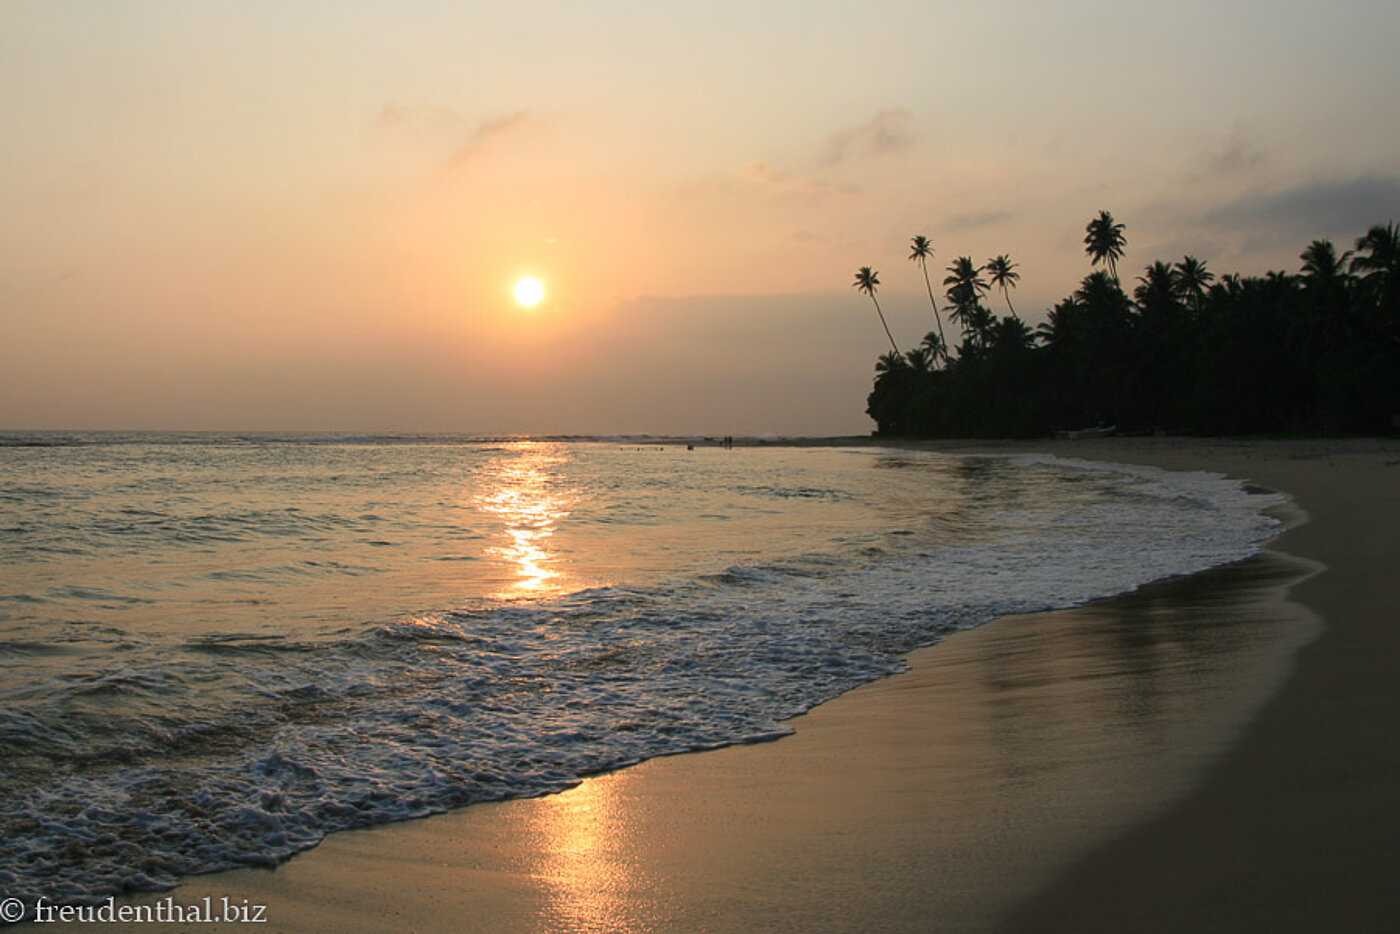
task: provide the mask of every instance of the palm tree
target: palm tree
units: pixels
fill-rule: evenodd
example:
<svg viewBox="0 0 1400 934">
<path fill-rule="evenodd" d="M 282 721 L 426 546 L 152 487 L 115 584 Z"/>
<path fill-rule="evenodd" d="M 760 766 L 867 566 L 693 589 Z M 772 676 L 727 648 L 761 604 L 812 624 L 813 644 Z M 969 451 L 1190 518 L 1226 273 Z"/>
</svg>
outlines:
<svg viewBox="0 0 1400 934">
<path fill-rule="evenodd" d="M 1351 261 L 1351 270 L 1393 274 L 1400 270 L 1400 229 L 1392 222 L 1386 225 L 1373 225 L 1367 234 L 1357 239 L 1355 245 L 1357 254 Z"/>
<path fill-rule="evenodd" d="M 878 315 L 896 356 L 900 354 L 880 308 L 876 295 L 877 288 L 879 284 L 878 273 L 870 267 L 866 266 L 860 268 L 855 275 L 853 286 L 870 297 L 875 306 Z"/>
<path fill-rule="evenodd" d="M 1138 278 L 1139 285 L 1134 289 L 1134 297 L 1140 307 L 1147 313 L 1158 316 L 1169 314 L 1176 309 L 1176 298 L 1181 293 L 1177 272 L 1171 265 L 1159 260 L 1146 268 L 1144 276 Z"/>
<path fill-rule="evenodd" d="M 912 248 L 909 260 L 919 262 L 924 276 L 931 304 L 932 304 L 938 328 L 939 341 L 945 363 L 947 362 L 946 351 L 946 341 L 940 315 L 932 289 L 927 270 L 927 260 L 933 255 L 933 249 L 931 244 L 925 236 L 917 235 L 911 239 Z"/>
<path fill-rule="evenodd" d="M 1319 239 L 1311 242 L 1299 257 L 1303 262 L 1301 270 L 1304 279 L 1310 289 L 1319 290 L 1330 288 L 1332 284 L 1343 279 L 1346 274 L 1346 265 L 1353 255 L 1350 250 L 1338 257 L 1334 244 L 1329 239 Z"/>
<path fill-rule="evenodd" d="M 1109 212 L 1101 210 L 1096 218 L 1090 221 L 1086 228 L 1085 244 L 1087 253 L 1091 256 L 1093 265 L 1106 263 L 1111 277 L 1117 283 L 1116 260 L 1124 255 L 1125 238 L 1123 234 L 1124 224 L 1116 223 Z"/>
<path fill-rule="evenodd" d="M 942 282 L 948 287 L 945 295 L 953 307 L 950 316 L 960 324 L 965 334 L 977 337 L 979 345 L 985 346 L 985 332 L 990 326 L 989 316 L 980 304 L 980 296 L 990 288 L 981 277 L 982 267 L 974 265 L 970 257 L 961 256 L 946 268 L 949 275 Z"/>
<path fill-rule="evenodd" d="M 1312 322 L 1317 338 L 1325 349 L 1333 349 L 1358 333 L 1359 318 L 1356 314 L 1357 308 L 1350 299 L 1352 278 L 1347 271 L 1347 265 L 1353 254 L 1348 251 L 1339 256 L 1333 243 L 1325 238 L 1312 241 L 1299 257 L 1302 261 L 1301 278 L 1313 317 Z"/>
<path fill-rule="evenodd" d="M 1010 262 L 1006 253 L 988 260 L 985 268 L 989 275 L 991 286 L 1000 286 L 1013 318 L 1019 319 L 1010 300 L 1008 288 L 1014 288 L 1019 280 L 1020 275 L 1014 271 L 1018 264 Z"/>
<path fill-rule="evenodd" d="M 1382 312 L 1400 312 L 1400 229 L 1392 222 L 1386 225 L 1375 225 L 1355 242 L 1356 254 L 1351 258 L 1349 267 L 1352 274 L 1364 273 L 1362 280 L 1364 287 L 1370 290 Z"/>
<path fill-rule="evenodd" d="M 897 352 L 889 352 L 881 355 L 877 360 L 875 370 L 877 374 L 888 374 L 900 372 L 906 368 L 908 364 L 904 357 Z"/>
<path fill-rule="evenodd" d="M 1113 317 L 1123 317 L 1129 313 L 1129 302 L 1118 281 L 1102 271 L 1097 271 L 1084 278 L 1073 296 L 1078 303 L 1086 307 L 1111 312 Z"/>
<path fill-rule="evenodd" d="M 933 368 L 934 357 L 928 345 L 922 343 L 921 345 L 905 353 L 905 359 L 915 374 L 929 374 Z"/>
<path fill-rule="evenodd" d="M 1068 297 L 1056 304 L 1048 313 L 1046 320 L 1036 327 L 1036 336 L 1042 345 L 1051 348 L 1067 346 L 1076 336 L 1082 316 L 1082 309 L 1073 297 Z"/>
<path fill-rule="evenodd" d="M 1013 318 L 1005 318 L 998 322 L 993 332 L 993 347 L 996 351 L 1005 352 L 1019 352 L 1033 349 L 1035 342 L 1035 333 L 1018 317 L 1013 314 Z"/>
<path fill-rule="evenodd" d="M 982 277 L 983 267 L 974 265 L 970 257 L 962 256 L 947 267 L 948 276 L 942 281 L 947 288 L 945 295 L 953 307 L 949 316 L 960 323 L 965 340 L 962 348 L 971 348 L 981 351 L 986 351 L 991 331 L 997 322 L 995 316 L 981 304 L 981 296 L 991 288 Z"/>
<path fill-rule="evenodd" d="M 942 359 L 947 363 L 947 348 L 941 335 L 937 332 L 929 330 L 924 337 L 920 346 L 925 349 L 932 361 Z"/>
<path fill-rule="evenodd" d="M 985 267 L 974 266 L 970 257 L 961 256 L 946 268 L 948 274 L 943 281 L 944 285 L 949 287 L 945 294 L 948 300 L 955 305 L 968 304 L 979 299 L 991 287 L 981 277 Z"/>
<path fill-rule="evenodd" d="M 1175 286 L 1177 293 L 1191 301 L 1193 311 L 1199 315 L 1206 290 L 1216 276 L 1207 270 L 1205 262 L 1188 255 L 1175 265 Z"/>
</svg>

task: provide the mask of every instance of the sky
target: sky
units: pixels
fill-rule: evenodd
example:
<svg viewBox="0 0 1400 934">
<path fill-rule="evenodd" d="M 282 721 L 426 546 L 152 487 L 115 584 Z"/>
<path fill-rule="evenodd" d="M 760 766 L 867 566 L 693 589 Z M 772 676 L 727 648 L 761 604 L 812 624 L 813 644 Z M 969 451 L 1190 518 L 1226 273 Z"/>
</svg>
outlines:
<svg viewBox="0 0 1400 934">
<path fill-rule="evenodd" d="M 850 286 L 858 266 L 879 270 L 879 301 L 903 350 L 935 326 L 918 266 L 907 260 L 912 235 L 932 240 L 935 287 L 954 258 L 1009 254 L 1022 277 L 1011 301 L 1032 327 L 1090 271 L 1083 226 L 1101 209 L 1126 225 L 1125 285 L 1153 260 L 1198 256 L 1216 273 L 1298 269 L 1298 253 L 1315 237 L 1348 246 L 1372 224 L 1400 219 L 1400 5 L 1391 2 L 1003 0 L 975 2 L 481 2 L 0 0 L 0 428 L 792 435 L 866 434 L 874 425 L 863 412 L 876 357 L 889 347 L 870 301 Z M 545 282 L 546 300 L 526 310 L 510 294 L 523 274 Z"/>
</svg>

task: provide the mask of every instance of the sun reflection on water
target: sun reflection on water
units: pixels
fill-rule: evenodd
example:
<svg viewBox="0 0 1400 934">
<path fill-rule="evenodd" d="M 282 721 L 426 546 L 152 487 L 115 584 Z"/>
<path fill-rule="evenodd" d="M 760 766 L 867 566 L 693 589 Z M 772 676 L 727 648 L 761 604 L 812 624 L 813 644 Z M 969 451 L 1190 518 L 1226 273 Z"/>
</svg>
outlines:
<svg viewBox="0 0 1400 934">
<path fill-rule="evenodd" d="M 568 499 L 557 490 L 557 477 L 552 468 L 565 459 L 549 446 L 532 443 L 512 445 L 512 451 L 492 461 L 486 468 L 491 479 L 476 500 L 478 508 L 497 519 L 503 526 L 505 543 L 487 549 L 487 553 L 506 562 L 512 567 L 515 578 L 502 596 L 542 596 L 562 592 L 564 585 L 556 554 L 548 547 L 559 522 L 568 516 Z"/>
</svg>

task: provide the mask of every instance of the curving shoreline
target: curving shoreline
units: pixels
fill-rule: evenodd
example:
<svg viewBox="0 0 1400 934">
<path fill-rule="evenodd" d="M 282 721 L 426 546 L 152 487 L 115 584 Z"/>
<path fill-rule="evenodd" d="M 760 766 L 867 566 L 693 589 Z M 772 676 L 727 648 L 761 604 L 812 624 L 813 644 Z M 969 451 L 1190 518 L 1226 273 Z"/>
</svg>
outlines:
<svg viewBox="0 0 1400 934">
<path fill-rule="evenodd" d="M 266 905 L 270 930 L 928 930 L 1039 930 L 1362 929 L 1395 910 L 1383 878 L 1397 854 L 1393 803 L 1395 688 L 1386 683 L 1397 635 L 1384 631 L 1395 586 L 1400 446 L 1384 442 L 1254 442 L 1109 439 L 1066 443 L 926 445 L 955 450 L 1024 451 L 1230 473 L 1290 493 L 1311 518 L 1274 542 L 1277 548 L 1330 567 L 1293 588 L 1293 596 L 1327 620 L 1320 638 L 1310 613 L 1280 593 L 1311 568 L 1276 556 L 1169 582 L 1076 610 L 1005 619 L 915 654 L 910 672 L 857 689 L 795 721 L 797 734 L 781 742 L 664 759 L 594 779 L 558 796 L 470 808 L 428 820 L 341 834 L 273 872 L 246 870 L 196 878 L 176 891 L 126 900 L 131 904 L 190 903 L 209 896 Z"/>
<path fill-rule="evenodd" d="M 1287 681 L 1193 793 L 1171 811 L 1135 828 L 1063 872 L 1009 917 L 1006 930 L 1065 931 L 1086 929 L 1156 931 L 1388 930 L 1400 905 L 1392 869 L 1400 860 L 1400 815 L 1393 792 L 1400 770 L 1400 744 L 1395 741 L 1400 695 L 1395 666 L 1400 656 L 1400 580 L 1400 445 L 1385 440 L 1167 444 L 1105 443 L 1090 456 L 1151 457 L 1163 466 L 1211 466 L 1290 492 L 1309 515 L 1309 522 L 1285 532 L 1276 547 L 1325 563 L 1328 570 L 1296 585 L 1290 597 L 1314 610 L 1326 621 L 1321 637 L 1302 648 Z"/>
</svg>

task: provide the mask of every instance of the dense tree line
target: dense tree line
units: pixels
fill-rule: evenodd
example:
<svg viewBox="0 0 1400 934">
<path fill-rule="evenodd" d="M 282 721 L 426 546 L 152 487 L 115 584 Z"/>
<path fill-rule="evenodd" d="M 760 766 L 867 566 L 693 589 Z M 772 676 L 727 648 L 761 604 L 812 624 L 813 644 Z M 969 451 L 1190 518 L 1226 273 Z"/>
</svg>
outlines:
<svg viewBox="0 0 1400 934">
<path fill-rule="evenodd" d="M 1017 316 L 1009 297 L 1020 276 L 1005 254 L 978 266 L 965 255 L 947 266 L 941 310 L 927 272 L 932 249 L 926 237 L 914 237 L 910 256 L 923 270 L 936 325 L 916 348 L 901 353 L 886 325 L 892 350 L 879 358 L 867 408 L 881 435 L 939 437 L 1024 437 L 1102 425 L 1122 431 L 1209 434 L 1300 432 L 1393 432 L 1400 409 L 1400 236 L 1394 223 L 1374 226 L 1342 254 L 1329 240 L 1314 240 L 1302 253 L 1299 273 L 1271 272 L 1262 277 L 1216 276 L 1196 257 L 1147 265 L 1128 294 L 1117 276 L 1126 243 L 1123 226 L 1103 211 L 1086 228 L 1085 248 L 1095 268 L 1034 332 Z M 862 266 L 854 284 L 874 302 L 878 313 L 878 272 Z M 987 295 L 998 288 L 1009 313 L 1000 317 L 987 306 Z M 957 347 L 948 346 L 943 315 L 962 332 Z"/>
</svg>

